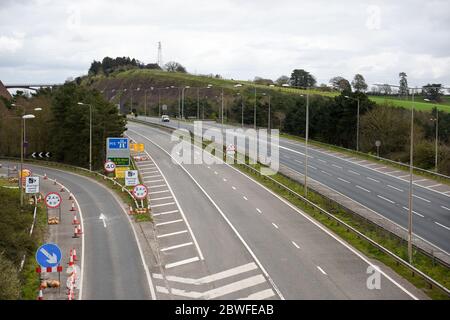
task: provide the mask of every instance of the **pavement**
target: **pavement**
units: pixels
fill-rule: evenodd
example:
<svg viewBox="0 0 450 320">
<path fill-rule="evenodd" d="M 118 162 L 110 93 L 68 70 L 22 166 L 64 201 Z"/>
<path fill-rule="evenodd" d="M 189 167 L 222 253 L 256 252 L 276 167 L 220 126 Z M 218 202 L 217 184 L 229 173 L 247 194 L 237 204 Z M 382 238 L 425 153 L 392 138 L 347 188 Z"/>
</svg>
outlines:
<svg viewBox="0 0 450 320">
<path fill-rule="evenodd" d="M 151 290 L 151 282 L 132 225 L 125 210 L 125 206 L 115 194 L 95 180 L 69 172 L 27 164 L 23 166 L 32 170 L 33 174 L 43 175 L 47 173 L 48 179 L 55 179 L 69 190 L 74 196 L 79 206 L 78 208 L 83 220 L 82 230 L 85 243 L 83 253 L 84 259 L 80 266 L 83 271 L 82 292 L 78 298 L 85 300 L 113 300 L 126 299 L 141 300 L 152 299 Z M 50 240 L 61 244 L 73 235 L 73 229 L 69 227 L 59 233 L 51 233 Z M 66 198 L 69 192 L 65 192 L 63 198 L 63 220 L 71 220 L 72 216 L 67 209 Z M 102 212 L 106 218 L 105 224 L 98 218 Z M 64 250 L 62 255 L 67 259 L 68 253 Z M 6 162 L 1 161 L 4 167 Z M 82 239 L 72 239 L 78 241 Z"/>
<path fill-rule="evenodd" d="M 373 211 L 394 223 L 402 228 L 408 228 L 408 198 L 409 182 L 408 173 L 380 163 L 360 159 L 314 146 L 308 148 L 308 176 L 333 191 L 351 199 L 356 203 Z M 431 179 L 415 176 L 413 194 L 413 231 L 416 236 L 434 246 L 436 250 L 443 252 L 446 256 L 450 257 L 450 186 L 439 183 Z M 305 164 L 305 147 L 303 143 L 280 138 L 280 164 L 299 174 L 304 174 Z M 193 123 L 173 121 L 162 123 L 159 118 L 139 117 L 138 119 L 174 128 L 178 127 L 193 130 Z M 204 129 L 213 128 L 220 128 L 220 124 L 209 122 L 203 124 Z M 224 128 L 237 128 L 225 124 Z"/>
<path fill-rule="evenodd" d="M 384 266 L 369 259 L 357 251 L 302 212 L 264 187 L 230 166 L 222 164 L 204 164 L 180 165 L 173 162 L 171 153 L 174 145 L 168 133 L 162 130 L 135 123 L 128 123 L 127 135 L 134 140 L 144 144 L 148 162 L 138 162 L 138 167 L 150 191 L 150 205 L 155 222 L 155 238 L 157 242 L 159 265 L 150 267 L 151 276 L 155 286 L 158 298 L 167 299 L 380 299 L 427 299 L 424 295 L 406 281 Z M 380 287 L 373 290 L 367 283 L 375 264 L 379 271 Z M 192 150 L 195 157 L 202 157 L 201 150 Z M 210 155 L 204 154 L 205 159 Z"/>
</svg>

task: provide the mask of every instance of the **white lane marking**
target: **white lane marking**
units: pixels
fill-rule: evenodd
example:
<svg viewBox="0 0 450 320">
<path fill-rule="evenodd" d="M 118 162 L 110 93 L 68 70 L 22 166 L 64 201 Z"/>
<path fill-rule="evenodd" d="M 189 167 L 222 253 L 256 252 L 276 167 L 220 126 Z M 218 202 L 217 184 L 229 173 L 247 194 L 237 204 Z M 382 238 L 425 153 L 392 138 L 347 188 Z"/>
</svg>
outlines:
<svg viewBox="0 0 450 320">
<path fill-rule="evenodd" d="M 413 213 L 423 218 L 425 216 L 413 210 L 412 211 Z M 409 208 L 404 206 L 403 209 L 407 210 L 408 212 L 409 210 Z"/>
<path fill-rule="evenodd" d="M 151 198 L 149 199 L 152 201 L 163 200 L 167 199 L 171 199 L 174 197 L 170 196 L 165 196 L 167 197 L 153 198 L 155 199 Z"/>
<path fill-rule="evenodd" d="M 390 185 L 388 184 L 387 186 L 395 190 L 402 192 L 404 192 L 404 190 L 398 188 Z"/>
<path fill-rule="evenodd" d="M 317 160 L 323 163 L 327 163 L 328 162 L 322 159 L 319 159 Z"/>
<path fill-rule="evenodd" d="M 322 274 L 327 275 L 327 273 L 319 266 L 317 266 L 317 268 Z"/>
<path fill-rule="evenodd" d="M 376 196 L 384 200 L 393 204 L 395 204 L 395 202 L 380 195 L 378 195 Z"/>
<path fill-rule="evenodd" d="M 204 292 L 188 291 L 180 289 L 171 288 L 169 293 L 169 290 L 165 287 L 158 286 L 156 287 L 159 292 L 167 294 L 171 294 L 195 299 L 214 299 L 235 292 L 258 285 L 265 282 L 265 278 L 261 275 L 256 275 L 224 286 L 215 288 Z"/>
<path fill-rule="evenodd" d="M 429 188 L 433 188 L 443 185 L 441 184 L 437 184 L 433 185 L 427 187 Z"/>
<path fill-rule="evenodd" d="M 360 173 L 350 170 L 348 170 L 348 172 L 356 175 L 360 175 Z"/>
<path fill-rule="evenodd" d="M 152 167 L 156 167 L 155 166 L 154 164 L 142 164 L 144 165 L 138 164 L 138 168 Z"/>
<path fill-rule="evenodd" d="M 231 187 L 233 188 L 231 189 L 236 190 L 236 187 L 234 186 Z"/>
<path fill-rule="evenodd" d="M 173 263 L 169 263 L 165 265 L 165 269 L 169 269 L 175 267 L 187 264 L 201 260 L 198 258 L 200 257 L 194 257 L 192 258 L 191 258 L 179 261 Z M 167 290 L 165 287 L 163 288 Z M 158 285 L 157 288 L 158 290 Z"/>
<path fill-rule="evenodd" d="M 414 180 L 414 183 L 420 182 L 427 181 L 427 179 L 421 179 L 417 180 Z"/>
<path fill-rule="evenodd" d="M 279 229 L 279 227 L 274 223 L 271 224 L 277 229 Z"/>
<path fill-rule="evenodd" d="M 343 167 L 333 164 L 332 165 L 332 166 L 340 169 L 343 169 Z"/>
<path fill-rule="evenodd" d="M 106 217 L 102 212 L 99 217 L 99 220 L 102 220 L 102 222 L 105 229 L 107 227 L 106 222 Z"/>
<path fill-rule="evenodd" d="M 151 192 L 151 194 L 158 194 L 163 193 L 170 192 L 170 190 L 163 190 L 159 191 Z"/>
<path fill-rule="evenodd" d="M 256 211 L 261 214 L 262 214 L 262 211 L 258 208 L 256 208 Z M 449 210 L 450 210 L 450 209 L 449 208 Z"/>
<path fill-rule="evenodd" d="M 438 222 L 436 222 L 434 223 L 448 230 L 450 230 L 450 228 Z"/>
<path fill-rule="evenodd" d="M 148 171 L 146 170 L 141 170 L 141 171 L 145 177 L 146 174 L 150 174 L 159 173 L 159 171 L 157 170 Z"/>
<path fill-rule="evenodd" d="M 303 164 L 303 162 L 299 160 L 295 159 L 294 161 L 299 162 L 297 163 Z"/>
<path fill-rule="evenodd" d="M 227 179 L 225 178 L 222 179 L 224 180 L 222 181 L 227 182 Z"/>
<path fill-rule="evenodd" d="M 168 185 L 164 184 L 160 184 L 162 185 L 156 185 L 150 187 L 152 188 L 165 187 Z"/>
<path fill-rule="evenodd" d="M 243 199 L 247 201 L 249 199 L 245 196 L 243 196 Z"/>
<path fill-rule="evenodd" d="M 176 220 L 165 222 L 155 224 L 155 226 L 161 226 L 165 225 L 172 224 L 176 223 L 181 222 L 184 220 L 182 219 L 178 219 Z"/>
<path fill-rule="evenodd" d="M 211 169 L 211 167 L 209 166 L 206 167 L 209 169 Z"/>
<path fill-rule="evenodd" d="M 164 179 L 153 180 L 149 181 L 145 181 L 145 178 L 144 181 L 145 183 L 149 183 L 160 182 L 164 181 Z"/>
<path fill-rule="evenodd" d="M 181 230 L 183 231 L 179 231 L 171 233 L 159 235 L 158 234 L 157 238 L 162 238 L 169 237 L 175 235 L 183 234 L 188 232 L 188 230 Z"/>
<path fill-rule="evenodd" d="M 332 174 L 325 171 L 321 170 L 321 172 L 327 175 L 332 176 Z"/>
<path fill-rule="evenodd" d="M 376 166 L 380 164 L 374 163 L 368 163 L 370 164 L 366 164 L 363 166 L 367 167 Z"/>
<path fill-rule="evenodd" d="M 158 175 L 154 175 L 148 176 L 145 177 L 144 181 L 148 178 L 154 178 L 161 177 L 161 176 L 159 173 Z"/>
<path fill-rule="evenodd" d="M 421 197 L 413 194 L 413 197 L 417 198 L 428 203 L 431 203 L 431 201 L 427 199 Z"/>
<path fill-rule="evenodd" d="M 362 187 L 358 185 L 356 185 L 356 188 L 358 188 L 366 192 L 370 193 L 371 191 Z"/>
<path fill-rule="evenodd" d="M 172 205 L 176 203 L 174 202 L 170 202 L 161 204 L 154 205 L 150 205 L 151 208 L 155 208 L 165 206 Z"/>
<path fill-rule="evenodd" d="M 152 274 L 153 278 L 162 280 L 165 279 L 172 282 L 176 282 L 185 284 L 196 285 L 201 285 L 210 283 L 216 281 L 221 280 L 240 274 L 254 270 L 258 268 L 256 264 L 252 262 L 247 264 L 236 267 L 220 272 L 196 279 L 168 275 L 164 277 L 160 274 Z"/>
<path fill-rule="evenodd" d="M 450 208 L 443 206 L 440 207 L 446 210 L 450 211 Z"/>
<path fill-rule="evenodd" d="M 193 245 L 193 242 L 187 242 L 189 243 L 178 244 L 180 245 L 175 245 L 173 246 L 160 249 L 161 252 L 164 252 L 180 248 L 183 248 L 184 247 Z"/>
<path fill-rule="evenodd" d="M 370 177 L 365 177 L 368 179 L 375 182 L 379 183 L 380 181 L 377 180 Z"/>
<path fill-rule="evenodd" d="M 409 174 L 407 175 L 397 176 L 397 178 L 403 178 L 411 176 Z"/>
<path fill-rule="evenodd" d="M 311 165 L 309 165 L 307 166 L 314 170 L 317 170 L 317 168 Z"/>
<path fill-rule="evenodd" d="M 151 215 L 155 217 L 158 216 L 165 215 L 179 212 L 179 210 L 170 210 L 172 211 L 167 211 L 159 213 L 155 213 Z"/>
<path fill-rule="evenodd" d="M 384 172 L 384 173 L 388 175 L 399 172 L 403 172 L 404 171 L 394 170 L 396 171 Z"/>
<path fill-rule="evenodd" d="M 382 166 L 384 167 L 371 168 L 374 170 L 379 171 L 379 170 L 387 168 L 386 166 Z"/>
<path fill-rule="evenodd" d="M 339 177 L 337 179 L 343 182 L 350 184 L 350 182 L 346 180 Z"/>
<path fill-rule="evenodd" d="M 275 295 L 275 294 L 272 289 L 268 289 L 264 290 L 254 293 L 251 294 L 245 298 L 240 298 L 237 300 L 263 300 L 271 297 Z"/>
<path fill-rule="evenodd" d="M 217 175 L 219 173 L 216 171 L 214 171 L 214 174 Z"/>
<path fill-rule="evenodd" d="M 291 241 L 294 246 L 298 249 L 300 249 L 300 248 L 297 243 L 296 245 L 296 242 L 292 241 Z"/>
</svg>

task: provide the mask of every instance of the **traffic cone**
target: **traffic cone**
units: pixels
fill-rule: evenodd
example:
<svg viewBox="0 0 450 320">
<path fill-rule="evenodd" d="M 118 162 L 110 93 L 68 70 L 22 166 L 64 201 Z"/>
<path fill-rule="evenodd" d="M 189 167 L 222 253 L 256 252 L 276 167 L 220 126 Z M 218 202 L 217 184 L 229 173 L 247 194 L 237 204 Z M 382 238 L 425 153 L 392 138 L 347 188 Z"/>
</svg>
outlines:
<svg viewBox="0 0 450 320">
<path fill-rule="evenodd" d="M 70 252 L 69 267 L 72 267 L 74 265 L 74 261 L 72 252 L 72 248 Z"/>
<path fill-rule="evenodd" d="M 57 182 L 55 177 L 54 182 L 54 183 L 52 184 L 57 185 Z"/>
<path fill-rule="evenodd" d="M 75 212 L 73 215 L 73 220 L 72 224 L 75 225 L 79 225 L 80 224 L 77 218 L 77 216 Z"/>
<path fill-rule="evenodd" d="M 76 227 L 75 225 L 74 230 L 74 236 L 72 237 L 77 238 L 79 237 L 77 225 Z"/>
<path fill-rule="evenodd" d="M 70 211 L 76 211 L 74 202 L 72 202 Z"/>
<path fill-rule="evenodd" d="M 73 255 L 73 260 L 75 261 L 79 260 L 77 258 L 76 250 L 77 249 L 73 248 L 73 252 L 72 257 Z"/>
<path fill-rule="evenodd" d="M 44 300 L 42 288 L 40 285 L 39 289 L 39 293 L 37 299 L 38 300 Z"/>
<path fill-rule="evenodd" d="M 65 191 L 64 187 L 61 187 L 60 192 L 65 192 Z"/>
<path fill-rule="evenodd" d="M 71 192 L 68 199 L 69 200 L 73 200 L 73 196 Z"/>
<path fill-rule="evenodd" d="M 79 236 L 80 235 L 82 234 L 81 225 L 78 225 L 77 231 Z"/>
<path fill-rule="evenodd" d="M 43 179 L 46 180 L 48 179 L 46 174 L 45 172 Z"/>
</svg>

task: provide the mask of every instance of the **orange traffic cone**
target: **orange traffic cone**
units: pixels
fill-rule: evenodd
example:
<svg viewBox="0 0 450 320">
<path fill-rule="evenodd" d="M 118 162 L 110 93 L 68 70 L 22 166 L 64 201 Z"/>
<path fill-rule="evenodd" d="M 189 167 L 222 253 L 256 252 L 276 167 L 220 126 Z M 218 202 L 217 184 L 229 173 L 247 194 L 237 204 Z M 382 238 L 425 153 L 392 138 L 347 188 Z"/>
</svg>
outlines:
<svg viewBox="0 0 450 320">
<path fill-rule="evenodd" d="M 73 196 L 71 192 L 68 199 L 69 200 L 73 200 Z"/>
<path fill-rule="evenodd" d="M 71 249 L 69 263 L 69 267 L 70 267 L 74 265 L 74 261 L 72 251 Z"/>
<path fill-rule="evenodd" d="M 54 183 L 52 184 L 57 185 L 57 182 L 55 177 L 54 182 Z"/>
<path fill-rule="evenodd" d="M 45 172 L 43 179 L 46 180 L 48 179 L 46 174 Z"/>
<path fill-rule="evenodd" d="M 70 211 L 76 211 L 74 202 L 72 202 Z"/>
<path fill-rule="evenodd" d="M 72 254 L 74 262 L 75 261 L 77 261 L 77 257 L 76 250 L 77 249 L 73 248 L 73 254 Z"/>
<path fill-rule="evenodd" d="M 74 236 L 72 237 L 77 238 L 79 237 L 77 225 L 76 227 L 75 225 L 74 230 Z"/>
<path fill-rule="evenodd" d="M 77 216 L 75 212 L 73 215 L 73 220 L 72 224 L 75 225 L 79 225 L 80 224 L 77 218 Z"/>
<path fill-rule="evenodd" d="M 60 192 L 65 192 L 65 191 L 64 187 L 61 187 Z"/>
<path fill-rule="evenodd" d="M 78 235 L 81 235 L 82 234 L 81 225 L 78 225 L 78 231 L 77 229 Z"/>
<path fill-rule="evenodd" d="M 40 285 L 39 289 L 39 293 L 37 299 L 38 300 L 44 300 L 42 288 Z"/>
</svg>

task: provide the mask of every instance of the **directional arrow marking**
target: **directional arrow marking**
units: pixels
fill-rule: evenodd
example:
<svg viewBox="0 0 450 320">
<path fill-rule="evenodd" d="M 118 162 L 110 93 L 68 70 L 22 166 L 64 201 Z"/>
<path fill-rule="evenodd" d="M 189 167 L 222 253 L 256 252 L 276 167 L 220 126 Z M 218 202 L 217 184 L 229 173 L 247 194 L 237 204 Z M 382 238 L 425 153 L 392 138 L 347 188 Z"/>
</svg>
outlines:
<svg viewBox="0 0 450 320">
<path fill-rule="evenodd" d="M 102 212 L 99 217 L 100 220 L 102 220 L 104 227 L 105 229 L 106 227 L 106 223 L 105 219 L 106 221 L 106 217 Z"/>
<path fill-rule="evenodd" d="M 40 251 L 43 254 L 48 258 L 47 261 L 48 263 L 52 264 L 56 264 L 58 261 L 57 255 L 54 252 L 51 256 L 44 248 L 41 248 Z"/>
</svg>

